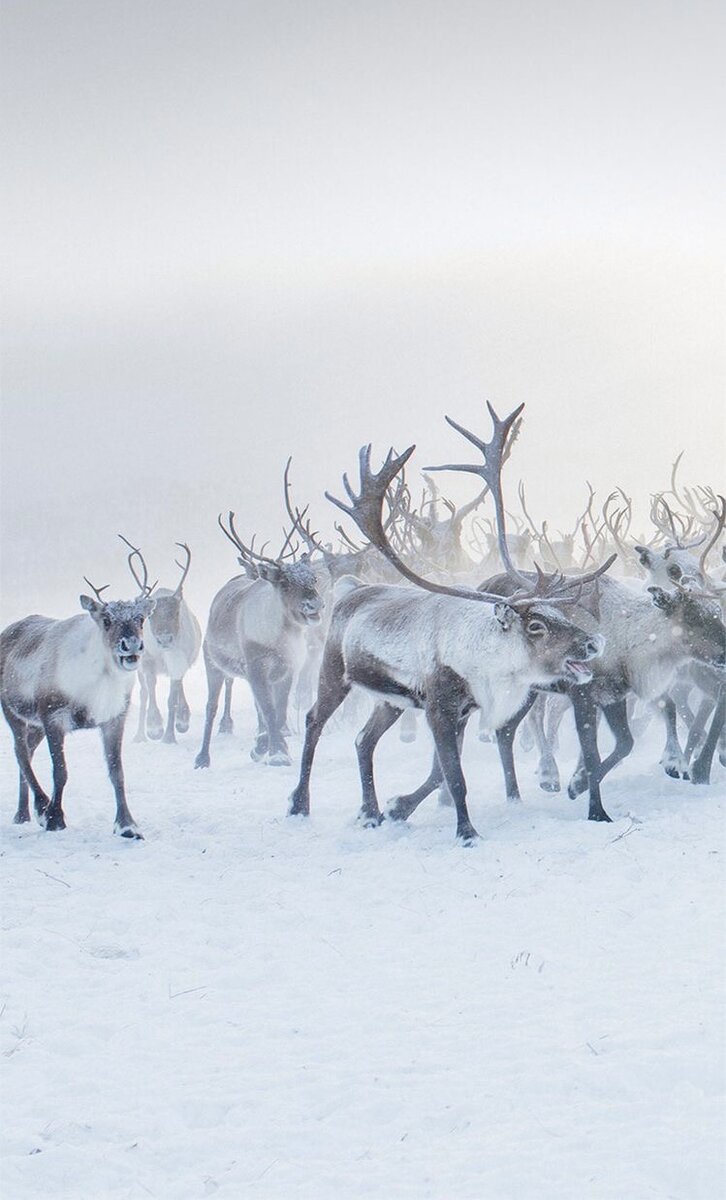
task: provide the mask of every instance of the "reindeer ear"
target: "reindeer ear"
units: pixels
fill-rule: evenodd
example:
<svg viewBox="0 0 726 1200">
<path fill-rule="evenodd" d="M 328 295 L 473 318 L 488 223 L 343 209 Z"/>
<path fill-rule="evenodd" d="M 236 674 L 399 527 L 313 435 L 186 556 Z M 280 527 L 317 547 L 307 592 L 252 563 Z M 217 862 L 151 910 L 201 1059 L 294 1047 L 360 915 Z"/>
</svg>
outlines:
<svg viewBox="0 0 726 1200">
<path fill-rule="evenodd" d="M 95 617 L 99 616 L 103 610 L 104 606 L 102 603 L 86 595 L 82 594 L 79 598 L 81 607 Z"/>
<path fill-rule="evenodd" d="M 499 602 L 494 607 L 494 615 L 505 632 L 510 629 L 516 617 L 515 609 L 503 602 Z"/>
<path fill-rule="evenodd" d="M 647 589 L 652 596 L 653 604 L 668 614 L 672 613 L 677 606 L 677 602 L 676 597 L 657 586 L 651 586 Z"/>
<path fill-rule="evenodd" d="M 641 545 L 635 545 L 634 549 L 638 554 L 641 565 L 648 567 L 651 565 L 652 557 L 650 550 L 648 548 Z"/>
<path fill-rule="evenodd" d="M 140 602 L 139 606 L 145 619 L 151 616 L 156 606 L 156 598 L 149 596 L 145 596 Z"/>
</svg>

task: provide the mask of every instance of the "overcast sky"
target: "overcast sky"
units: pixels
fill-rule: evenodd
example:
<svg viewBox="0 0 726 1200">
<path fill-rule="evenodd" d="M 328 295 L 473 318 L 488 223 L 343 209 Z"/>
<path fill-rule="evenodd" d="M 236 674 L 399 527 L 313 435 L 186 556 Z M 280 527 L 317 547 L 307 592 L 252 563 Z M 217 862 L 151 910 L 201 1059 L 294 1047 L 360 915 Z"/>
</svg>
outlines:
<svg viewBox="0 0 726 1200">
<path fill-rule="evenodd" d="M 213 522 L 219 509 L 236 508 L 241 530 L 274 536 L 282 519 L 280 481 L 285 458 L 294 454 L 296 491 L 327 520 L 323 489 L 336 487 L 362 441 L 420 445 L 420 463 L 457 458 L 462 447 L 443 421 L 445 411 L 485 433 L 484 397 L 504 413 L 525 399 L 525 426 L 510 466 L 510 494 L 524 475 L 535 514 L 563 524 L 582 502 L 586 477 L 605 493 L 618 482 L 641 497 L 666 484 L 670 462 L 684 448 L 684 478 L 723 485 L 725 326 L 723 201 L 724 19 L 721 3 L 471 2 L 139 0 L 5 0 L 2 36 L 4 260 L 2 496 L 4 610 L 14 615 L 58 602 L 73 611 L 82 575 L 114 576 L 118 525 L 158 555 L 177 538 L 189 538 L 206 573 L 195 585 L 205 604 L 235 563 Z M 475 481 L 455 478 L 452 494 L 471 495 Z"/>
</svg>

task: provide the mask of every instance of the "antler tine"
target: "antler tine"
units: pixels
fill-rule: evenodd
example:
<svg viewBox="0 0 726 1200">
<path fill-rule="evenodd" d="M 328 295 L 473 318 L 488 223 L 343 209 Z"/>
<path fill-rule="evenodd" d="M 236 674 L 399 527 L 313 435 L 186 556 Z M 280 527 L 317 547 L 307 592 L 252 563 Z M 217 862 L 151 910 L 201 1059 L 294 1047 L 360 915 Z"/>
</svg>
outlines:
<svg viewBox="0 0 726 1200">
<path fill-rule="evenodd" d="M 699 559 L 699 568 L 704 577 L 706 573 L 706 562 L 708 555 L 723 531 L 726 520 L 726 500 L 723 496 L 719 495 L 718 499 L 720 502 L 720 510 L 712 510 L 712 514 L 715 518 L 715 523 L 713 533 L 704 547 Z"/>
<path fill-rule="evenodd" d="M 186 553 L 187 559 L 185 566 L 175 558 L 175 563 L 182 571 L 182 576 L 175 591 L 176 596 L 181 594 L 182 588 L 190 568 L 191 558 L 191 551 L 188 544 L 176 542 L 176 545 Z"/>
<path fill-rule="evenodd" d="M 316 550 L 324 556 L 326 553 L 325 549 L 318 540 L 318 534 L 312 532 L 310 517 L 305 521 L 310 506 L 306 505 L 302 512 L 296 505 L 293 509 L 291 498 L 290 471 L 292 456 L 287 459 L 284 475 L 284 495 L 286 509 L 292 525 L 307 546 L 309 555 Z"/>
<path fill-rule="evenodd" d="M 102 593 L 110 587 L 110 584 L 104 585 L 100 588 L 96 588 L 86 576 L 83 576 L 84 580 L 94 593 L 99 602 L 104 603 Z"/>
<path fill-rule="evenodd" d="M 529 513 L 526 504 L 524 480 L 520 480 L 518 487 L 518 494 L 521 506 L 526 519 L 529 524 L 533 534 L 539 542 L 541 535 Z"/>
<path fill-rule="evenodd" d="M 119 533 L 119 538 L 130 548 L 132 552 L 127 558 L 127 562 L 131 573 L 138 587 L 141 597 L 150 595 L 158 583 L 158 578 L 153 585 L 149 586 L 148 581 L 148 569 L 141 550 L 133 545 L 129 540 Z M 143 572 L 143 580 L 139 578 L 133 564 L 134 558 L 138 558 Z"/>
<path fill-rule="evenodd" d="M 228 517 L 229 530 L 225 526 L 220 513 L 218 517 L 218 524 L 222 531 L 228 539 L 236 548 L 247 564 L 254 564 L 255 561 L 264 562 L 275 566 L 274 560 L 261 553 L 256 552 L 253 548 L 254 544 L 254 536 L 249 547 L 244 544 L 236 530 L 235 521 L 235 513 L 230 510 Z"/>
<path fill-rule="evenodd" d="M 499 550 L 507 574 L 521 587 L 528 588 L 531 582 L 514 566 L 507 543 L 501 473 L 520 428 L 520 417 L 525 404 L 520 405 L 503 420 L 499 418 L 491 404 L 487 400 L 487 405 L 494 427 L 492 439 L 488 444 L 446 415 L 446 421 L 458 432 L 479 449 L 484 458 L 483 464 L 448 464 L 437 467 L 427 467 L 426 470 L 451 470 L 462 471 L 479 475 L 490 488 L 494 499 Z"/>
</svg>

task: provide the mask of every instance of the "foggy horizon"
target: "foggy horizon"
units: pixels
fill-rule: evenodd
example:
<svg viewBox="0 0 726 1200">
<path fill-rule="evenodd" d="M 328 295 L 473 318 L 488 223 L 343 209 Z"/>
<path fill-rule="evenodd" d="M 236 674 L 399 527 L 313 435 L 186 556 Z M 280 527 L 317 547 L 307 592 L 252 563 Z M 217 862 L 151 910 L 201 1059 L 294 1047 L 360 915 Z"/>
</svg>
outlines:
<svg viewBox="0 0 726 1200">
<path fill-rule="evenodd" d="M 4 620 L 38 609 L 62 617 L 75 611 L 83 574 L 126 587 L 117 530 L 143 546 L 155 577 L 173 578 L 173 542 L 189 539 L 195 556 L 189 582 L 203 620 L 213 592 L 237 568 L 215 523 L 218 511 L 236 510 L 241 531 L 275 541 L 283 521 L 282 470 L 292 453 L 294 497 L 329 534 L 335 517 L 322 492 L 339 492 L 342 471 L 355 471 L 358 445 L 372 440 L 377 453 L 416 442 L 411 484 L 420 465 L 469 456 L 444 414 L 487 436 L 486 399 L 503 415 L 525 400 L 524 425 L 504 481 L 509 508 L 523 478 L 534 516 L 555 528 L 572 526 L 590 479 L 601 501 L 618 484 L 635 500 L 637 529 L 645 528 L 649 493 L 668 486 L 671 463 L 683 449 L 682 479 L 723 487 L 724 251 L 719 115 L 724 101 L 720 51 L 724 19 L 717 5 L 533 4 L 372 4 L 363 11 L 331 3 L 70 3 L 5 5 L 3 48 L 5 199 L 2 491 L 2 599 Z M 446 476 L 441 489 L 462 501 L 473 495 L 476 481 Z"/>
</svg>

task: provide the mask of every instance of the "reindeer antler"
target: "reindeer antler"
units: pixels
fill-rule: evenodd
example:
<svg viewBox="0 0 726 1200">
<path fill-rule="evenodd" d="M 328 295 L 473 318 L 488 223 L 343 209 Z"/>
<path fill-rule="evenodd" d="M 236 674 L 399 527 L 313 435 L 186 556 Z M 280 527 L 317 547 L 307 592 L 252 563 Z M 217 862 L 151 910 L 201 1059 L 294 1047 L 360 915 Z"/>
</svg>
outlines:
<svg viewBox="0 0 726 1200">
<path fill-rule="evenodd" d="M 133 545 L 129 540 L 119 533 L 119 538 L 130 548 L 132 552 L 127 558 L 129 569 L 139 589 L 140 598 L 150 595 L 158 583 L 158 578 L 153 585 L 148 585 L 148 569 L 141 550 Z M 138 558 L 143 574 L 143 579 L 139 577 L 133 564 L 135 558 Z"/>
<path fill-rule="evenodd" d="M 181 596 L 182 588 L 189 571 L 191 560 L 191 551 L 189 547 L 186 543 L 181 543 L 177 542 L 176 544 L 186 555 L 186 566 L 175 559 L 175 563 L 182 571 L 182 575 L 174 594 Z"/>
</svg>

